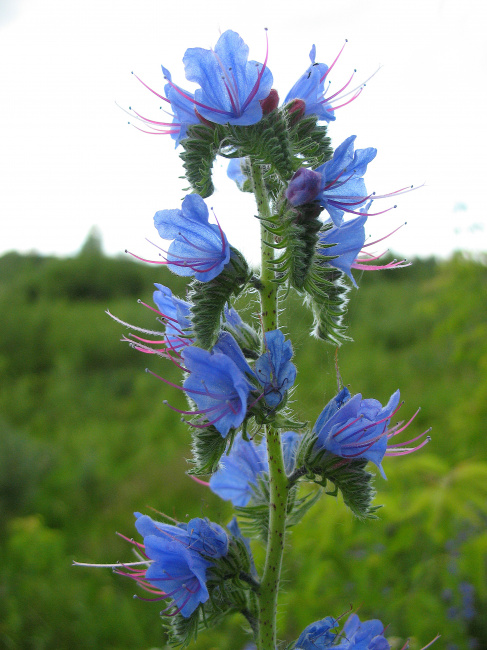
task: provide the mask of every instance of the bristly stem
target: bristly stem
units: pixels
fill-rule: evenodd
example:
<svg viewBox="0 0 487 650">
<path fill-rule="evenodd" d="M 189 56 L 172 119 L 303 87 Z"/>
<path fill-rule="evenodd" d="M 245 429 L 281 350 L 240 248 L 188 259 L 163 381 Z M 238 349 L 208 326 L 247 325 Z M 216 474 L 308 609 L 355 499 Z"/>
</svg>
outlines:
<svg viewBox="0 0 487 650">
<path fill-rule="evenodd" d="M 265 428 L 269 468 L 270 503 L 269 508 L 269 529 L 265 564 L 259 592 L 259 617 L 258 650 L 276 650 L 276 617 L 281 567 L 284 545 L 288 491 L 281 441 L 279 431 L 269 424 Z M 278 306 L 277 285 L 273 282 L 274 274 L 271 264 L 274 257 L 274 250 L 271 246 L 272 236 L 261 223 L 261 280 L 260 295 L 263 333 L 276 329 L 278 325 Z M 260 166 L 252 161 L 251 169 L 254 192 L 258 206 L 259 216 L 264 219 L 270 219 L 270 208 Z"/>
</svg>

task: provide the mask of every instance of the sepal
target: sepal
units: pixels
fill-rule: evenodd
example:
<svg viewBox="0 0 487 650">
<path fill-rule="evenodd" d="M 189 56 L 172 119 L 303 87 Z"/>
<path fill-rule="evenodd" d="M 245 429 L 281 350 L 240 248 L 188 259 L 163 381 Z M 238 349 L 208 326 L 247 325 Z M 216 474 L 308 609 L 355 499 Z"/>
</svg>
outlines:
<svg viewBox="0 0 487 650">
<path fill-rule="evenodd" d="M 256 359 L 260 356 L 261 340 L 259 334 L 254 328 L 243 321 L 233 307 L 229 307 L 224 310 L 225 321 L 222 324 L 222 329 L 230 333 L 234 338 L 238 344 L 246 358 L 251 359 Z"/>
<path fill-rule="evenodd" d="M 225 305 L 232 296 L 237 296 L 251 277 L 251 272 L 244 258 L 240 252 L 231 246 L 231 255 L 230 260 L 221 273 L 211 281 L 204 283 L 194 280 L 190 285 L 191 313 L 192 328 L 194 332 L 196 345 L 207 350 L 211 349 L 216 342 L 221 325 L 222 316 Z"/>
<path fill-rule="evenodd" d="M 325 450 L 317 450 L 314 445 L 316 438 L 316 434 L 308 431 L 303 437 L 296 456 L 296 469 L 289 479 L 292 485 L 303 477 L 318 484 L 324 488 L 330 487 L 326 494 L 334 496 L 341 492 L 344 502 L 359 519 L 377 519 L 375 512 L 382 506 L 373 506 L 372 502 L 376 493 L 373 483 L 374 475 L 365 469 L 368 462 L 366 459 L 345 460 Z"/>
<path fill-rule="evenodd" d="M 212 474 L 217 470 L 222 456 L 226 451 L 231 449 L 236 433 L 236 429 L 231 429 L 226 437 L 222 437 L 221 433 L 212 425 L 202 428 L 193 428 L 192 433 L 192 458 L 190 461 L 193 467 L 186 473 L 196 476 L 204 476 Z"/>
<path fill-rule="evenodd" d="M 318 118 L 315 116 L 310 116 L 302 117 L 302 111 L 299 110 L 299 102 L 294 100 L 283 107 L 282 111 L 286 118 L 289 125 L 289 136 L 291 140 L 291 145 L 295 154 L 299 154 L 307 163 L 310 167 L 314 169 L 329 160 L 333 157 L 333 150 L 331 146 L 331 141 L 327 134 L 327 129 L 326 125 L 318 125 Z"/>
<path fill-rule="evenodd" d="M 295 158 L 292 151 L 286 119 L 280 110 L 275 110 L 265 116 L 256 124 L 244 127 L 240 126 L 228 126 L 228 136 L 225 142 L 230 148 L 237 150 L 240 157 L 248 156 L 259 165 L 268 165 L 272 171 L 283 181 L 287 183 L 299 166 L 300 162 Z"/>
</svg>

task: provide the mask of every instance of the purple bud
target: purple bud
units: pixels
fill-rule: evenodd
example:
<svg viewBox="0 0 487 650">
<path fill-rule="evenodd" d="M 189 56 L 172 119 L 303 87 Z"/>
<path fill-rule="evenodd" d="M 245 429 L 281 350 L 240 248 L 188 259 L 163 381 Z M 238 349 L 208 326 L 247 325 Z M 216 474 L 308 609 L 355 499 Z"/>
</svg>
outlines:
<svg viewBox="0 0 487 650">
<path fill-rule="evenodd" d="M 286 191 L 286 197 L 292 206 L 296 207 L 303 204 L 308 203 L 317 198 L 321 188 L 322 177 L 320 173 L 314 171 L 301 166 L 293 176 Z"/>
<path fill-rule="evenodd" d="M 276 109 L 279 103 L 279 96 L 277 90 L 271 89 L 269 95 L 264 99 L 259 101 L 264 115 L 271 113 L 272 111 Z"/>
<path fill-rule="evenodd" d="M 289 115 L 290 121 L 290 125 L 293 126 L 297 123 L 304 117 L 306 110 L 306 105 L 304 100 L 300 99 L 295 99 L 287 105 L 287 110 Z"/>
</svg>

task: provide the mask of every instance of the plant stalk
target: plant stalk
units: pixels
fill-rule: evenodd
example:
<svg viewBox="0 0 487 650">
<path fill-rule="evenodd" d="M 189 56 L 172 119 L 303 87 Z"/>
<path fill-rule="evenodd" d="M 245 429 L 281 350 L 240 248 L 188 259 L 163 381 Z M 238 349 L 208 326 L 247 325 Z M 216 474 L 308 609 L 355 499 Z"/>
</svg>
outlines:
<svg viewBox="0 0 487 650">
<path fill-rule="evenodd" d="M 285 534 L 288 493 L 288 487 L 284 464 L 280 432 L 271 425 L 265 425 L 268 455 L 270 500 L 269 511 L 269 526 L 266 558 L 259 593 L 259 613 L 258 650 L 275 650 L 277 641 L 276 626 L 277 604 Z M 261 280 L 260 295 L 263 333 L 276 329 L 278 325 L 278 305 L 277 284 L 273 282 L 274 274 L 271 266 L 274 256 L 274 250 L 271 246 L 272 236 L 261 223 Z M 251 166 L 253 186 L 260 218 L 267 219 L 271 216 L 268 199 L 260 166 L 252 162 Z"/>
</svg>

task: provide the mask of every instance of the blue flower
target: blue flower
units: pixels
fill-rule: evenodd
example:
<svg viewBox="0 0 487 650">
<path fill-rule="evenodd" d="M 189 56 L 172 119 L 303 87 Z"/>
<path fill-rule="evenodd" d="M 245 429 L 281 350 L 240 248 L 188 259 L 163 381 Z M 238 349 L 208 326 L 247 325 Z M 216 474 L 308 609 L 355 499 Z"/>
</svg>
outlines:
<svg viewBox="0 0 487 650">
<path fill-rule="evenodd" d="M 341 634 L 342 640 L 338 645 L 334 646 L 334 650 L 390 650 L 390 645 L 383 635 L 384 629 L 384 625 L 377 619 L 361 622 L 359 618 L 356 614 L 352 614 L 345 624 Z"/>
<path fill-rule="evenodd" d="M 332 647 L 336 634 L 337 633 L 332 630 L 338 626 L 338 621 L 329 616 L 321 620 L 313 623 L 306 627 L 304 631 L 302 632 L 295 645 L 295 650 L 321 650 Z"/>
<path fill-rule="evenodd" d="M 244 183 L 248 180 L 248 176 L 244 172 L 242 168 L 242 164 L 245 160 L 245 158 L 234 158 L 230 160 L 227 169 L 227 176 L 236 183 L 239 189 L 243 191 Z"/>
<path fill-rule="evenodd" d="M 225 322 L 223 327 L 234 337 L 241 349 L 247 352 L 249 356 L 256 355 L 256 351 L 260 349 L 260 339 L 258 334 L 252 327 L 245 323 L 235 309 L 226 305 L 224 309 Z"/>
<path fill-rule="evenodd" d="M 171 290 L 167 287 L 158 283 L 154 283 L 158 290 L 153 293 L 153 299 L 166 326 L 166 338 L 172 340 L 176 348 L 187 345 L 192 343 L 192 334 L 190 331 L 191 326 L 190 317 L 190 304 L 187 302 L 173 295 Z"/>
<path fill-rule="evenodd" d="M 296 454 L 299 443 L 301 439 L 301 435 L 292 431 L 288 431 L 281 434 L 283 453 L 284 466 L 287 475 L 291 474 L 294 471 L 295 467 Z"/>
<path fill-rule="evenodd" d="M 366 172 L 368 163 L 374 159 L 377 153 L 376 148 L 368 148 L 354 151 L 354 143 L 356 136 L 350 136 L 335 150 L 333 158 L 316 169 L 322 176 L 320 192 L 317 197 L 320 203 L 328 212 L 335 225 L 340 226 L 342 222 L 344 212 L 358 214 L 358 208 L 369 202 L 371 198 L 367 193 L 363 176 Z"/>
<path fill-rule="evenodd" d="M 323 63 L 316 63 L 316 48 L 314 44 L 309 54 L 311 64 L 305 72 L 294 85 L 288 93 L 284 101 L 285 105 L 294 99 L 299 99 L 305 101 L 305 115 L 315 115 L 321 120 L 329 122 L 335 120 L 334 109 L 325 97 L 324 83 L 329 71 L 328 66 Z"/>
<path fill-rule="evenodd" d="M 253 486 L 257 484 L 257 478 L 268 471 L 268 463 L 265 439 L 258 445 L 252 440 L 245 441 L 240 434 L 236 438 L 230 451 L 222 457 L 219 469 L 212 476 L 209 483 L 211 490 L 223 499 L 231 501 L 234 506 L 246 506 L 252 498 Z M 294 469 L 296 452 L 301 436 L 295 432 L 289 431 L 281 435 L 286 474 L 291 474 Z"/>
<path fill-rule="evenodd" d="M 374 463 L 379 469 L 385 479 L 385 474 L 381 464 L 387 448 L 389 434 L 394 435 L 386 429 L 390 423 L 391 418 L 398 408 L 400 396 L 399 390 L 392 395 L 387 405 L 383 407 L 376 399 L 362 399 L 361 393 L 351 397 L 347 389 L 347 393 L 343 394 L 341 407 L 328 417 L 324 417 L 324 413 L 328 408 L 328 414 L 332 412 L 328 405 L 318 419 L 314 429 L 317 435 L 316 448 L 325 449 L 334 454 L 345 459 L 351 459 L 364 458 Z"/>
<path fill-rule="evenodd" d="M 220 353 L 225 355 L 232 360 L 241 371 L 244 374 L 255 375 L 246 360 L 239 345 L 233 336 L 228 332 L 221 331 L 219 335 L 217 342 L 212 349 L 212 353 Z"/>
<path fill-rule="evenodd" d="M 180 88 L 172 83 L 170 72 L 163 66 L 161 66 L 164 76 L 168 81 L 164 88 L 165 96 L 160 94 L 151 88 L 136 75 L 134 75 L 147 89 L 160 99 L 170 105 L 172 112 L 164 111 L 168 116 L 164 121 L 147 118 L 142 115 L 130 107 L 131 113 L 128 113 L 138 122 L 143 122 L 144 130 L 133 124 L 138 130 L 154 135 L 170 135 L 175 141 L 176 148 L 181 140 L 187 137 L 187 130 L 189 126 L 199 123 L 200 121 L 194 109 L 194 98 L 193 94 Z M 165 120 L 172 118 L 172 123 Z"/>
<path fill-rule="evenodd" d="M 293 354 L 292 345 L 290 341 L 285 341 L 284 336 L 280 330 L 273 330 L 265 334 L 265 340 L 266 350 L 257 360 L 255 364 L 255 372 L 258 380 L 264 389 L 264 398 L 269 407 L 276 408 L 284 398 L 287 391 L 293 386 L 296 376 L 296 367 L 290 361 Z"/>
<path fill-rule="evenodd" d="M 188 396 L 195 402 L 199 409 L 193 414 L 202 416 L 208 421 L 206 425 L 193 423 L 193 426 L 206 427 L 213 424 L 224 438 L 231 428 L 236 428 L 241 425 L 247 412 L 247 400 L 252 386 L 242 371 L 230 357 L 220 352 L 213 353 L 196 347 L 186 347 L 182 354 L 185 367 L 190 373 L 184 383 L 183 387 Z"/>
<path fill-rule="evenodd" d="M 175 209 L 158 211 L 154 217 L 154 224 L 160 236 L 164 239 L 173 240 L 166 254 L 168 269 L 181 276 L 195 276 L 200 282 L 207 282 L 218 276 L 230 259 L 230 247 L 225 235 L 219 225 L 210 224 L 208 208 L 202 198 L 196 194 L 190 194 L 183 199 L 181 210 Z"/>
<path fill-rule="evenodd" d="M 123 565 L 123 569 L 117 569 L 117 573 L 128 576 L 137 581 L 139 585 L 156 596 L 153 600 L 170 600 L 175 601 L 162 611 L 173 615 L 180 612 L 186 618 L 192 614 L 200 603 L 206 602 L 210 596 L 206 585 L 207 571 L 213 564 L 211 560 L 221 558 L 228 553 L 228 537 L 223 528 L 207 519 L 196 518 L 185 524 L 171 525 L 158 522 L 147 516 L 135 513 L 137 530 L 145 540 L 143 544 L 130 540 L 148 560 L 148 569 Z"/>
<path fill-rule="evenodd" d="M 268 471 L 268 465 L 265 441 L 258 445 L 251 440 L 245 442 L 240 433 L 236 438 L 229 453 L 225 454 L 220 461 L 220 468 L 211 477 L 209 482 L 211 490 L 223 499 L 231 501 L 234 506 L 246 506 L 252 497 L 252 486 L 256 484 L 258 476 Z"/>
<path fill-rule="evenodd" d="M 273 78 L 267 66 L 267 54 L 263 64 L 248 60 L 249 48 L 237 33 L 227 29 L 220 37 L 214 49 L 191 48 L 187 50 L 183 58 L 186 78 L 201 87 L 194 92 L 194 99 L 189 98 L 203 118 L 219 124 L 251 125 L 260 121 L 263 113 L 260 101 L 266 99 L 271 90 Z"/>
<path fill-rule="evenodd" d="M 363 177 L 366 171 L 368 163 L 376 157 L 377 150 L 373 148 L 354 151 L 354 143 L 356 136 L 351 136 L 335 150 L 333 158 L 317 168 L 314 172 L 298 170 L 292 178 L 286 191 L 286 196 L 294 207 L 316 199 L 328 212 L 333 222 L 337 227 L 341 226 L 344 212 L 360 215 L 359 207 L 369 205 L 371 197 L 367 193 Z M 316 173 L 322 174 L 320 186 L 316 189 Z M 365 206 L 361 211 L 365 213 Z"/>
<path fill-rule="evenodd" d="M 336 120 L 335 111 L 355 100 L 361 93 L 367 80 L 351 90 L 347 90 L 355 74 L 355 70 L 344 86 L 331 95 L 327 96 L 330 83 L 325 87 L 328 76 L 338 60 L 345 46 L 343 46 L 330 67 L 323 63 L 316 63 L 316 48 L 314 43 L 308 56 L 312 63 L 291 89 L 284 100 L 285 104 L 294 100 L 302 101 L 304 105 L 304 115 L 316 115 L 318 119 L 328 122 Z M 347 96 L 347 100 L 340 104 Z"/>
<path fill-rule="evenodd" d="M 355 287 L 357 285 L 351 273 L 351 269 L 364 245 L 365 239 L 365 230 L 364 225 L 367 220 L 367 214 L 354 218 L 344 223 L 338 228 L 331 221 L 325 222 L 325 227 L 328 223 L 330 227 L 321 231 L 319 237 L 318 252 L 327 256 L 337 256 L 333 259 L 325 261 L 328 265 L 338 269 L 347 275 L 352 281 Z M 330 248 L 325 248 L 325 246 L 330 246 Z"/>
</svg>

